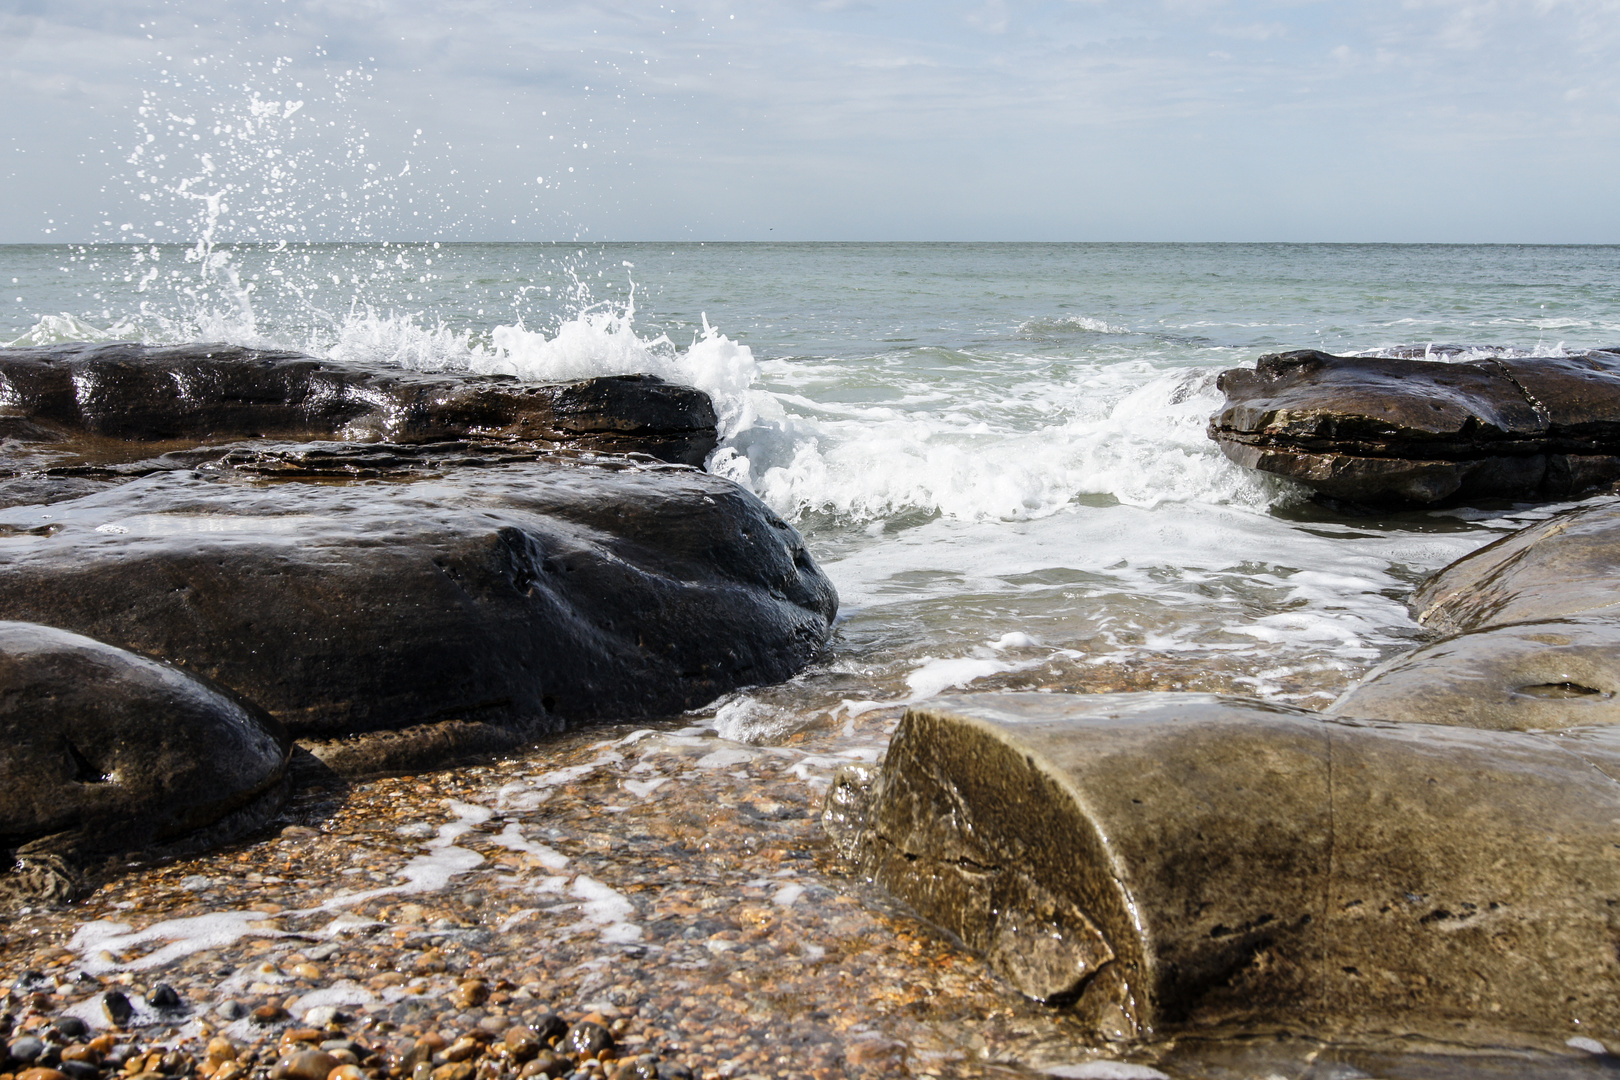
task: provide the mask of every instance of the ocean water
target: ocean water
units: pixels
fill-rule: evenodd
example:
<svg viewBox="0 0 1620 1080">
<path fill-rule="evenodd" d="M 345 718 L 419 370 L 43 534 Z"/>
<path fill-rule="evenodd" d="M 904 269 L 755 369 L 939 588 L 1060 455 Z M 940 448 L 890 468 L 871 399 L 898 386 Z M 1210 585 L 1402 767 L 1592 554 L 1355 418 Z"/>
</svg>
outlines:
<svg viewBox="0 0 1620 1080">
<path fill-rule="evenodd" d="M 1355 517 L 1314 505 L 1299 489 L 1234 467 L 1205 436 L 1218 372 L 1276 350 L 1307 347 L 1368 353 L 1441 344 L 1465 348 L 1460 355 L 1547 354 L 1620 344 L 1620 248 L 1244 245 L 844 244 L 458 244 L 211 245 L 0 246 L 0 342 L 24 344 L 74 340 L 227 341 L 413 368 L 551 379 L 645 370 L 710 391 L 722 418 L 722 443 L 707 467 L 748 487 L 799 527 L 843 599 L 837 635 L 825 659 L 789 685 L 739 692 L 702 714 L 727 737 L 761 741 L 954 689 L 1219 689 L 1321 707 L 1364 671 L 1420 636 L 1403 602 L 1416 582 L 1443 564 L 1557 507 L 1512 505 Z"/>
</svg>

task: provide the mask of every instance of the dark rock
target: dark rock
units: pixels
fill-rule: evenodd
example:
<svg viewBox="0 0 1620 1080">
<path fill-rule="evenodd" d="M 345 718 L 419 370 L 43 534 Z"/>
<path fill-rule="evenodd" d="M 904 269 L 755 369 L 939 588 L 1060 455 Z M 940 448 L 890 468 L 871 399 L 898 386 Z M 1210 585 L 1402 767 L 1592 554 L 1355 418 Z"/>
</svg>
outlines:
<svg viewBox="0 0 1620 1080">
<path fill-rule="evenodd" d="M 0 758 L 0 839 L 25 861 L 44 854 L 123 854 L 181 842 L 206 830 L 209 840 L 257 826 L 279 807 L 288 749 L 278 726 L 260 711 L 188 672 L 64 630 L 18 622 L 0 622 L 0 737 L 7 750 Z M 40 582 L 47 593 L 72 586 Z"/>
<path fill-rule="evenodd" d="M 1228 395 L 1225 407 L 1211 420 L 1210 435 L 1237 464 L 1300 481 L 1323 495 L 1364 503 L 1399 502 L 1426 503 L 1459 498 L 1565 497 L 1615 482 L 1620 476 L 1620 354 L 1605 350 L 1569 357 L 1507 358 L 1451 363 L 1389 357 L 1344 357 L 1308 350 L 1262 356 L 1254 368 L 1223 371 L 1217 384 Z"/>
<path fill-rule="evenodd" d="M 530 1024 L 543 1043 L 549 1044 L 565 1036 L 569 1029 L 569 1023 L 557 1015 L 549 1012 L 540 1015 Z"/>
<path fill-rule="evenodd" d="M 1609 726 L 1551 735 L 1334 719 L 1253 701 L 1192 694 L 1048 695 L 1008 693 L 942 698 L 909 710 L 893 739 L 854 848 L 863 868 L 900 898 L 965 941 L 1026 995 L 1071 1006 L 1106 1041 L 1213 1030 L 1298 1033 L 1343 1039 L 1426 1038 L 1457 1044 L 1561 1047 L 1575 1035 L 1611 1041 L 1620 1035 L 1620 965 L 1613 950 L 1612 905 L 1619 892 L 1620 730 Z"/>
<path fill-rule="evenodd" d="M 95 1065 L 85 1061 L 63 1061 L 58 1065 L 58 1069 L 72 1080 L 96 1080 L 100 1075 L 100 1069 Z"/>
<path fill-rule="evenodd" d="M 45 1049 L 45 1043 L 36 1036 L 26 1035 L 12 1041 L 8 1047 L 9 1056 L 18 1062 L 31 1063 L 38 1059 Z"/>
<path fill-rule="evenodd" d="M 601 1051 L 614 1045 L 613 1037 L 606 1027 L 594 1022 L 582 1020 L 574 1024 L 567 1032 L 563 1039 L 562 1048 L 568 1053 L 580 1058 L 596 1058 Z"/>
<path fill-rule="evenodd" d="M 109 990 L 102 995 L 102 1010 L 114 1027 L 124 1027 L 132 1017 L 134 1012 L 133 1007 L 126 995 L 116 990 Z"/>
<path fill-rule="evenodd" d="M 53 1022 L 52 1027 L 59 1035 L 68 1040 L 78 1040 L 84 1038 L 88 1032 L 87 1026 L 83 1020 L 77 1017 L 63 1016 Z"/>
<path fill-rule="evenodd" d="M 640 452 L 668 461 L 700 465 L 716 444 L 714 408 L 705 393 L 643 375 L 612 376 L 564 384 L 527 384 L 509 376 L 455 376 L 372 369 L 293 353 L 257 351 L 219 344 L 151 347 L 125 343 L 100 345 L 76 344 L 0 350 L 0 389 L 8 406 L 0 431 L 7 453 L 96 461 L 128 460 L 129 452 L 115 443 L 217 443 L 249 438 L 375 440 L 414 443 L 466 438 L 565 446 L 613 453 Z"/>
<path fill-rule="evenodd" d="M 183 1007 L 181 999 L 173 987 L 165 983 L 159 983 L 153 989 L 148 998 L 148 1004 L 157 1009 L 166 1010 L 177 1010 Z"/>
<path fill-rule="evenodd" d="M 750 494 L 728 481 L 682 467 L 545 461 L 458 468 L 450 480 L 428 474 L 398 482 L 351 482 L 339 471 L 323 482 L 247 480 L 228 453 L 209 467 L 159 472 L 77 501 L 1 511 L 0 615 L 58 625 L 182 665 L 260 704 L 332 767 L 354 773 L 437 764 L 459 751 L 501 749 L 570 721 L 673 715 L 740 686 L 787 679 L 818 653 L 829 633 L 837 598 L 796 532 Z M 387 731 L 375 744 L 355 744 L 349 736 Z M 262 448 L 254 462 L 276 457 Z"/>
</svg>

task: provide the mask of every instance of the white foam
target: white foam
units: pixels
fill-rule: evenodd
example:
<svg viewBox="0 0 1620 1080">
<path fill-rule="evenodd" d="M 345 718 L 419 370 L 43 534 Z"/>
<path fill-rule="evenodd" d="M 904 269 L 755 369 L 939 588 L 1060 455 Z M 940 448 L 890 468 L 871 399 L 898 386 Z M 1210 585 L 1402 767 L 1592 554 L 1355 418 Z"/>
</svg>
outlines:
<svg viewBox="0 0 1620 1080">
<path fill-rule="evenodd" d="M 1148 1066 L 1108 1060 L 1099 1060 L 1084 1063 L 1046 1066 L 1039 1068 L 1045 1075 L 1066 1080 L 1171 1080 L 1167 1074 Z"/>
</svg>

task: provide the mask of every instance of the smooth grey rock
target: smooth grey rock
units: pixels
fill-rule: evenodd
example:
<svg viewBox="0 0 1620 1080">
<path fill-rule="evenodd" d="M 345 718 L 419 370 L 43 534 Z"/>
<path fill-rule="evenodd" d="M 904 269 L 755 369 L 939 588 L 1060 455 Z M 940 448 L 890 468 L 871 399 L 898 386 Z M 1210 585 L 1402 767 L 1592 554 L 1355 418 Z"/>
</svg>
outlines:
<svg viewBox="0 0 1620 1080">
<path fill-rule="evenodd" d="M 435 465 L 442 448 L 325 446 L 228 448 L 200 466 L 156 472 L 78 501 L 0 510 L 0 615 L 61 626 L 183 665 L 261 704 L 329 765 L 347 774 L 411 768 L 505 747 L 571 722 L 675 714 L 738 687 L 789 678 L 821 651 L 836 609 L 836 595 L 794 531 L 751 494 L 727 480 L 678 466 L 505 460 L 457 450 L 453 469 Z M 388 470 L 355 470 L 376 452 L 389 458 Z M 386 734 L 356 744 L 353 735 Z"/>
<path fill-rule="evenodd" d="M 1433 575 L 1416 592 L 1411 604 L 1421 623 L 1433 631 L 1450 634 L 1527 622 L 1538 622 L 1584 615 L 1620 616 L 1620 500 L 1602 498 L 1517 531 L 1454 562 Z"/>
<path fill-rule="evenodd" d="M 1604 726 L 1550 735 L 1329 718 L 1254 701 L 1193 694 L 1053 695 L 1004 693 L 941 698 L 909 709 L 894 737 L 880 775 L 863 801 L 845 793 L 845 819 L 859 822 L 853 849 L 864 870 L 923 915 L 957 935 L 1031 998 L 1072 1005 L 1103 1039 L 1294 1031 L 1324 1039 L 1417 1038 L 1452 1044 L 1562 1048 L 1568 1037 L 1620 1038 L 1620 963 L 1614 947 L 1620 891 L 1620 730 Z"/>
<path fill-rule="evenodd" d="M 177 844 L 204 831 L 215 842 L 257 826 L 279 807 L 288 760 L 287 738 L 278 725 L 260 710 L 187 671 L 64 630 L 18 622 L 0 622 L 0 834 L 7 853 L 28 864 L 52 856 L 81 860 L 94 855 L 122 855 Z"/>
<path fill-rule="evenodd" d="M 1423 647 L 1376 667 L 1328 709 L 1329 713 L 1395 721 L 1458 725 L 1495 730 L 1547 730 L 1620 723 L 1620 623 L 1596 618 L 1518 624 L 1462 634 Z"/>
<path fill-rule="evenodd" d="M 1620 355 L 1607 350 L 1566 357 L 1495 359 L 1451 363 L 1396 357 L 1346 357 L 1304 350 L 1262 356 L 1253 369 L 1229 369 L 1218 378 L 1227 403 L 1212 419 L 1209 434 L 1231 459 L 1244 466 L 1294 479 L 1327 496 L 1364 503 L 1425 503 L 1466 498 L 1567 497 L 1620 480 Z"/>
</svg>

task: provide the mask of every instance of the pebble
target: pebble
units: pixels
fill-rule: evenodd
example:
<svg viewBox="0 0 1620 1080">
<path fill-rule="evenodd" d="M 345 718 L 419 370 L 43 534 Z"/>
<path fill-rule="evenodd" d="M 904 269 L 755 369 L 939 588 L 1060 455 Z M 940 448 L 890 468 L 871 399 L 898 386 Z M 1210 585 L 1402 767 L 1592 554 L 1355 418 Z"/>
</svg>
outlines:
<svg viewBox="0 0 1620 1080">
<path fill-rule="evenodd" d="M 270 1070 L 270 1080 L 326 1080 L 329 1074 L 339 1066 L 340 1062 L 330 1054 L 316 1050 L 304 1050 L 285 1055 Z"/>
<path fill-rule="evenodd" d="M 180 996 L 174 988 L 166 983 L 159 983 L 153 989 L 148 998 L 148 1003 L 154 1008 L 162 1010 L 176 1010 L 182 1008 L 182 1002 Z"/>
<path fill-rule="evenodd" d="M 126 995 L 116 990 L 109 990 L 102 995 L 102 1010 L 114 1027 L 123 1027 L 129 1022 L 133 1015 L 133 1007 Z"/>
<path fill-rule="evenodd" d="M 44 1041 L 37 1037 L 29 1035 L 13 1040 L 8 1047 L 9 1054 L 13 1059 L 23 1062 L 33 1062 L 42 1054 L 45 1048 Z"/>
</svg>

